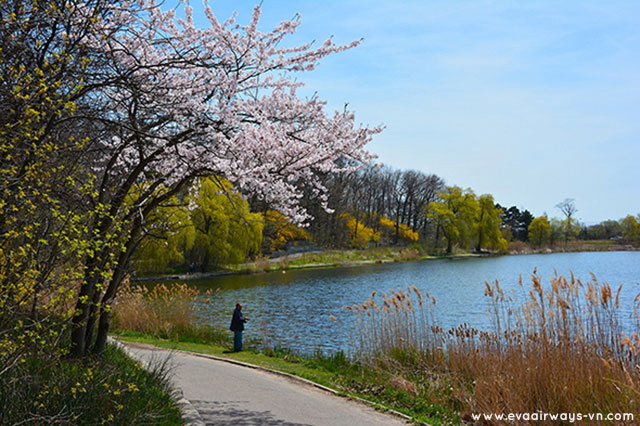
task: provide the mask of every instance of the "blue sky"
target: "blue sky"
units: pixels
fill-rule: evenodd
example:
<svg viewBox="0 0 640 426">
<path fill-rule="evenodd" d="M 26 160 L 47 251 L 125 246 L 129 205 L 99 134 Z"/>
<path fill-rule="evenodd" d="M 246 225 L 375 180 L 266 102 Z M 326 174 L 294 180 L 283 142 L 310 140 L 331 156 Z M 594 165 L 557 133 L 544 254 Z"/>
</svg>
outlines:
<svg viewBox="0 0 640 426">
<path fill-rule="evenodd" d="M 265 31 L 300 12 L 303 22 L 289 43 L 321 42 L 331 35 L 340 44 L 364 37 L 364 42 L 357 48 L 326 58 L 317 70 L 299 76 L 308 85 L 302 94 L 309 96 L 316 92 L 335 110 L 348 102 L 360 122 L 370 125 L 384 124 L 386 128 L 369 147 L 383 163 L 400 169 L 415 169 L 437 174 L 449 184 L 472 188 L 477 194 L 491 193 L 501 205 L 527 208 L 535 215 L 561 216 L 555 205 L 566 198 L 574 198 L 578 211 L 577 217 L 588 224 L 640 213 L 640 1 L 378 1 L 298 1 L 264 0 L 260 29 Z M 248 23 L 255 1 L 210 1 L 215 14 L 223 21 L 235 10 L 240 24 Z M 198 22 L 206 26 L 200 1 L 191 1 Z"/>
</svg>

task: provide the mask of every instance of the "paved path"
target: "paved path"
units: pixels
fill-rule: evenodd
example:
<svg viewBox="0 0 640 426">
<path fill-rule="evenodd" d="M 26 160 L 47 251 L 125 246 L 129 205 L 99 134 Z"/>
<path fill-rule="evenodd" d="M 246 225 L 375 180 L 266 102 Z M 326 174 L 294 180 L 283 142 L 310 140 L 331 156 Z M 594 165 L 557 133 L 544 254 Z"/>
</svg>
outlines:
<svg viewBox="0 0 640 426">
<path fill-rule="evenodd" d="M 174 383 L 183 389 L 184 395 L 197 409 L 207 425 L 226 426 L 301 426 L 305 425 L 334 426 L 383 425 L 387 426 L 406 425 L 401 419 L 378 412 L 361 403 L 351 401 L 294 380 L 262 371 L 185 353 L 162 350 L 145 345 L 133 345 L 127 344 L 128 348 L 137 355 L 145 359 L 165 359 L 172 356 Z"/>
</svg>

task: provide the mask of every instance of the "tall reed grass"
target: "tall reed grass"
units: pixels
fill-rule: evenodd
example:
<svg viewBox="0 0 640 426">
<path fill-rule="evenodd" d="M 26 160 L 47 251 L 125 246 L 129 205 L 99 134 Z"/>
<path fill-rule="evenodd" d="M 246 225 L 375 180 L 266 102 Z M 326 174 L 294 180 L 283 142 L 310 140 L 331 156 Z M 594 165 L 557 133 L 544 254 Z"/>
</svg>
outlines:
<svg viewBox="0 0 640 426">
<path fill-rule="evenodd" d="M 221 331 L 203 324 L 201 312 L 205 306 L 215 305 L 215 296 L 217 291 L 208 290 L 203 293 L 197 289 L 184 284 L 159 284 L 150 289 L 144 286 L 131 285 L 126 281 L 113 307 L 114 313 L 113 322 L 114 328 L 139 332 L 158 338 L 215 343 L 228 341 L 228 337 Z"/>
<path fill-rule="evenodd" d="M 397 375 L 409 377 L 418 385 L 417 394 L 433 403 L 444 404 L 461 412 L 463 419 L 470 419 L 471 413 L 534 413 L 540 411 L 554 413 L 640 413 L 640 344 L 638 314 L 640 295 L 635 300 L 635 325 L 632 334 L 624 335 L 621 324 L 620 289 L 598 281 L 593 274 L 587 283 L 573 277 L 553 276 L 549 286 L 544 287 L 535 269 L 528 288 L 519 282 L 525 301 L 505 292 L 497 281 L 492 284 L 486 283 L 485 294 L 491 301 L 490 314 L 494 324 L 491 330 L 480 330 L 466 323 L 445 331 L 434 319 L 435 298 L 413 286 L 392 291 L 377 298 L 375 293 L 364 303 L 345 307 L 355 313 L 359 332 L 359 352 L 369 364 L 397 370 Z M 559 424 L 551 421 L 536 424 Z"/>
</svg>

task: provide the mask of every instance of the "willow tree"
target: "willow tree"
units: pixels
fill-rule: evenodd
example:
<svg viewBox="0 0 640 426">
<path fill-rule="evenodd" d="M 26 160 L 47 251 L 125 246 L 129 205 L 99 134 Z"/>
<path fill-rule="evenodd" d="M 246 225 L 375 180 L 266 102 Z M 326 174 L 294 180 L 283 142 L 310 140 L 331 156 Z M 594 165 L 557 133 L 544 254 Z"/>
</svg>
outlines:
<svg viewBox="0 0 640 426">
<path fill-rule="evenodd" d="M 628 215 L 624 218 L 620 220 L 620 224 L 622 229 L 622 235 L 627 243 L 637 243 L 640 239 L 640 214 L 636 215 L 638 216 Z"/>
<path fill-rule="evenodd" d="M 259 253 L 262 241 L 262 233 L 264 222 L 262 214 L 251 212 L 247 201 L 238 193 L 234 191 L 227 180 L 214 177 L 200 179 L 191 189 L 190 194 L 181 198 L 175 197 L 169 205 L 156 209 L 147 217 L 145 228 L 146 237 L 133 255 L 132 265 L 136 273 L 163 272 L 170 264 L 197 265 L 204 270 L 209 266 L 230 263 L 239 263 Z"/>
<path fill-rule="evenodd" d="M 326 103 L 315 97 L 303 99 L 296 94 L 301 84 L 295 77 L 296 73 L 312 70 L 323 57 L 356 46 L 358 41 L 339 47 L 329 39 L 316 48 L 311 44 L 289 47 L 282 41 L 298 28 L 299 20 L 285 21 L 270 32 L 258 31 L 260 8 L 256 7 L 248 26 L 237 26 L 233 17 L 221 23 L 209 6 L 204 9 L 210 25 L 203 29 L 194 27 L 191 6 L 184 6 L 184 19 L 178 19 L 174 10 L 163 11 L 151 1 L 134 2 L 122 2 L 112 6 L 106 17 L 95 21 L 93 34 L 86 46 L 92 49 L 96 62 L 102 64 L 101 72 L 88 76 L 82 94 L 95 102 L 91 114 L 78 118 L 99 123 L 99 132 L 91 136 L 84 161 L 96 182 L 95 194 L 85 202 L 98 207 L 98 212 L 87 226 L 96 248 L 83 261 L 84 275 L 73 320 L 72 351 L 75 356 L 85 355 L 93 338 L 96 318 L 100 318 L 94 351 L 102 352 L 109 327 L 110 308 L 133 251 L 144 236 L 144 224 L 153 210 L 167 203 L 198 177 L 215 175 L 226 179 L 241 192 L 254 194 L 295 222 L 302 222 L 310 217 L 298 203 L 304 187 L 324 203 L 326 190 L 317 177 L 321 174 L 348 171 L 371 159 L 364 147 L 380 129 L 355 126 L 353 114 L 346 109 L 329 114 L 324 111 Z M 126 203 L 129 192 L 142 181 L 146 187 L 133 203 Z"/>
<path fill-rule="evenodd" d="M 197 194 L 191 202 L 196 205 L 191 210 L 191 224 L 194 230 L 194 241 L 192 247 L 185 247 L 185 260 L 190 263 L 199 264 L 203 270 L 212 265 L 218 265 L 228 263 L 240 263 L 248 257 L 257 255 L 261 247 L 264 222 L 261 214 L 250 212 L 249 203 L 237 193 L 232 191 L 231 185 L 228 181 L 215 178 L 208 178 L 203 180 L 198 189 Z"/>
<path fill-rule="evenodd" d="M 468 247 L 471 240 L 478 210 L 479 208 L 477 199 L 474 193 L 471 189 L 464 190 L 457 186 L 448 186 L 437 194 L 439 200 L 430 202 L 427 208 L 427 216 L 433 220 L 437 229 L 437 235 L 441 230 L 447 242 L 447 253 L 451 255 L 454 245 L 459 244 L 463 247 Z M 436 246 L 438 244 L 436 236 Z"/>
<path fill-rule="evenodd" d="M 502 209 L 496 205 L 492 195 L 488 194 L 484 194 L 478 197 L 478 206 L 475 219 L 476 241 L 476 252 L 481 252 L 482 248 L 486 247 L 497 250 L 503 251 L 507 249 L 508 244 L 501 232 L 502 216 Z"/>
</svg>

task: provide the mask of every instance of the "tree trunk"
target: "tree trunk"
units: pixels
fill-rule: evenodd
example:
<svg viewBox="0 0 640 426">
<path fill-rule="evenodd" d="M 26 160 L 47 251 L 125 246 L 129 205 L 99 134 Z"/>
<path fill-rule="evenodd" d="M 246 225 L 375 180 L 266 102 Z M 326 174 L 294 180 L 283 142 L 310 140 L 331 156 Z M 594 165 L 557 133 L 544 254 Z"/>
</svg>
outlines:
<svg viewBox="0 0 640 426">
<path fill-rule="evenodd" d="M 483 240 L 483 234 L 482 223 L 484 216 L 484 211 L 482 211 L 479 219 L 478 228 L 478 239 L 475 252 L 480 253 Z"/>
<path fill-rule="evenodd" d="M 76 305 L 76 313 L 72 320 L 71 345 L 71 349 L 70 356 L 76 358 L 85 356 L 87 346 L 86 339 L 87 321 L 89 317 L 90 309 L 90 304 L 94 294 L 96 284 L 95 279 L 91 277 L 87 270 L 85 273 L 86 280 L 81 287 Z"/>
<path fill-rule="evenodd" d="M 91 305 L 89 307 L 89 314 L 87 319 L 87 323 L 85 333 L 85 340 L 87 348 L 92 344 L 93 340 L 93 335 L 95 327 L 96 320 L 98 315 L 98 311 L 97 307 L 100 300 L 100 297 L 102 292 L 96 288 L 93 296 Z"/>
<path fill-rule="evenodd" d="M 118 261 L 118 265 L 115 270 L 108 287 L 102 299 L 97 335 L 95 345 L 94 343 L 93 352 L 99 354 L 104 352 L 106 344 L 110 323 L 111 307 L 115 298 L 116 293 L 128 267 L 133 248 L 128 245 L 125 250 L 121 252 Z"/>
<path fill-rule="evenodd" d="M 396 218 L 395 234 L 394 241 L 394 245 L 397 245 L 399 241 L 399 233 L 400 215 L 400 211 L 401 205 L 399 202 L 397 205 L 396 211 L 396 215 L 395 220 Z"/>
<path fill-rule="evenodd" d="M 102 299 L 97 335 L 93 350 L 94 353 L 100 353 L 104 352 L 110 324 L 111 306 L 114 300 L 120 284 L 129 266 L 131 258 L 137 247 L 144 237 L 141 233 L 142 229 L 142 219 L 137 214 L 130 230 L 126 241 L 122 250 L 120 250 L 113 274 L 108 287 Z M 169 198 L 179 191 L 190 180 L 186 176 L 183 181 L 161 198 L 150 204 L 141 212 L 141 216 L 145 217 L 165 199 Z"/>
<path fill-rule="evenodd" d="M 92 308 L 95 304 L 94 300 L 98 282 L 100 278 L 102 270 L 105 266 L 105 262 L 101 259 L 107 259 L 106 247 L 98 254 L 94 253 L 85 260 L 84 279 L 76 304 L 76 313 L 72 320 L 71 347 L 71 356 L 77 358 L 85 356 L 90 343 L 86 337 L 92 337 L 93 329 L 88 333 L 88 326 Z M 96 231 L 96 241 L 104 241 L 105 236 L 113 221 L 110 217 L 102 216 L 91 228 Z M 94 319 L 91 325 L 91 330 L 93 327 Z"/>
</svg>

